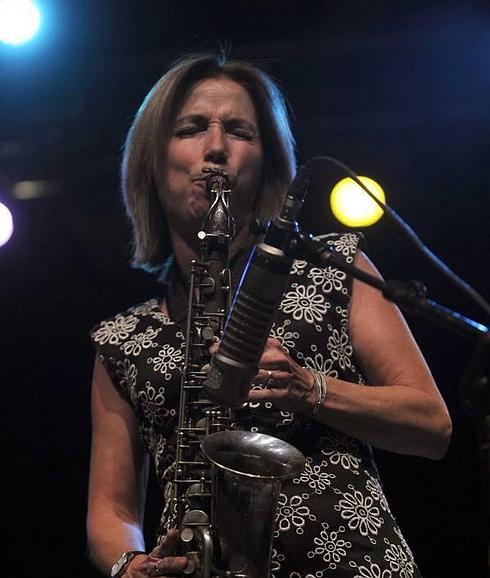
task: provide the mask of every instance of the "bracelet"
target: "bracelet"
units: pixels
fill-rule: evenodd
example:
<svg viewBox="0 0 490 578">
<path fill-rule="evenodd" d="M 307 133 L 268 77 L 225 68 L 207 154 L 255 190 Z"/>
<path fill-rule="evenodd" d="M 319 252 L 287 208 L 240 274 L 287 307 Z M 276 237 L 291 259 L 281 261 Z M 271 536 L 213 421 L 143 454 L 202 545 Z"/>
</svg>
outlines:
<svg viewBox="0 0 490 578">
<path fill-rule="evenodd" d="M 314 370 L 310 370 L 314 377 L 316 389 L 317 389 L 317 400 L 315 405 L 310 416 L 314 416 L 323 405 L 326 398 L 327 391 L 326 384 L 326 377 L 324 373 Z"/>
</svg>

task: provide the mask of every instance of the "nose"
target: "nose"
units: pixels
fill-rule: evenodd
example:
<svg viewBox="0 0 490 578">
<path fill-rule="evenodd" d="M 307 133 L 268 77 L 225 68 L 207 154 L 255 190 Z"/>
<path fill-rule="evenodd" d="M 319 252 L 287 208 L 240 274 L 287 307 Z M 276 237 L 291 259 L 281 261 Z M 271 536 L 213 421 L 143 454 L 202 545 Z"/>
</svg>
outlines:
<svg viewBox="0 0 490 578">
<path fill-rule="evenodd" d="M 208 127 L 208 130 L 204 157 L 204 161 L 214 163 L 220 165 L 226 164 L 228 157 L 226 136 L 225 132 L 221 126 L 212 125 Z"/>
</svg>

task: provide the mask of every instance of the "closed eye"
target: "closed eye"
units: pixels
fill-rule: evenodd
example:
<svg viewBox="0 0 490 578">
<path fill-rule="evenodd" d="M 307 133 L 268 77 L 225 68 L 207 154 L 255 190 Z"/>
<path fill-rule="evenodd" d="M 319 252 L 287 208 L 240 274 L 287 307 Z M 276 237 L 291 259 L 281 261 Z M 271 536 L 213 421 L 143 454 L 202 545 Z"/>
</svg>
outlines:
<svg viewBox="0 0 490 578">
<path fill-rule="evenodd" d="M 251 125 L 247 122 L 240 119 L 232 119 L 225 123 L 226 132 L 230 134 L 241 139 L 248 140 L 253 140 L 257 135 L 257 130 Z"/>
<path fill-rule="evenodd" d="M 228 130 L 229 134 L 230 134 L 241 139 L 248 140 L 250 141 L 254 139 L 255 134 L 251 131 L 247 129 L 238 127 Z"/>
<path fill-rule="evenodd" d="M 177 136 L 183 138 L 194 135 L 198 133 L 206 130 L 206 127 L 196 126 L 183 126 L 185 127 L 180 127 L 176 130 L 174 132 L 175 136 Z"/>
</svg>

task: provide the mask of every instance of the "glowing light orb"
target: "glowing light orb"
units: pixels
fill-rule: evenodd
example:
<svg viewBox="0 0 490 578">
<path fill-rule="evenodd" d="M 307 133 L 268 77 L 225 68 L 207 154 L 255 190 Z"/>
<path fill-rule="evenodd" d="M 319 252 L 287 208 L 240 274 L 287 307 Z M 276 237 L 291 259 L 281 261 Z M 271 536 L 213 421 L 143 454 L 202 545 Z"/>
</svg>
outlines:
<svg viewBox="0 0 490 578">
<path fill-rule="evenodd" d="M 0 246 L 5 245 L 10 238 L 13 232 L 13 220 L 12 215 L 8 208 L 4 204 L 0 203 Z"/>
<path fill-rule="evenodd" d="M 41 18 L 40 12 L 34 3 L 30 0 L 0 0 L 0 41 L 6 44 L 17 45 L 24 43 L 31 39 L 39 30 Z"/>
<path fill-rule="evenodd" d="M 332 190 L 330 197 L 330 204 L 332 212 L 337 219 L 345 225 L 352 227 L 369 226 L 377 222 L 382 216 L 384 212 L 381 208 L 369 195 L 364 189 L 349 177 L 343 179 L 336 184 Z M 367 186 L 376 198 L 385 204 L 385 193 L 379 184 L 369 177 L 361 176 L 359 178 L 362 183 Z"/>
</svg>

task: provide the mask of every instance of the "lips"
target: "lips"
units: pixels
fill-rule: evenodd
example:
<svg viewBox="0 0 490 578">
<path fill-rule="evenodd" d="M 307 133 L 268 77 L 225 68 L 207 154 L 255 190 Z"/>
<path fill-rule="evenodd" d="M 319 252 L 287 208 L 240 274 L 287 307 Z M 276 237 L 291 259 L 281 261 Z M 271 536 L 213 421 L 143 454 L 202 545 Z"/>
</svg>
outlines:
<svg viewBox="0 0 490 578">
<path fill-rule="evenodd" d="M 193 183 L 197 183 L 202 184 L 205 188 L 209 177 L 209 173 L 203 174 L 204 173 L 201 173 L 197 174 L 193 175 L 195 176 L 191 176 L 191 180 Z M 231 176 L 233 175 L 228 174 L 228 177 L 230 185 L 232 188 L 235 181 L 235 177 Z"/>
</svg>

